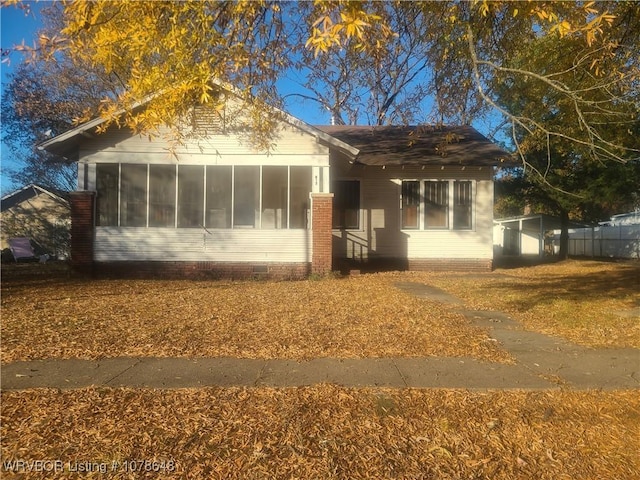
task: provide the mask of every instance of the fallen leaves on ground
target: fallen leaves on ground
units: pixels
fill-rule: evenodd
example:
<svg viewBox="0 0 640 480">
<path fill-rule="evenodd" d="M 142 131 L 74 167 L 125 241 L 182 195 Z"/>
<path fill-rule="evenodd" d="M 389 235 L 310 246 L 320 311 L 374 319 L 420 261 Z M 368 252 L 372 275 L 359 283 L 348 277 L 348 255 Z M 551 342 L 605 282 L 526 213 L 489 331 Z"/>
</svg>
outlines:
<svg viewBox="0 0 640 480">
<path fill-rule="evenodd" d="M 366 479 L 375 478 L 470 478 L 487 479 L 636 478 L 640 467 L 640 400 L 636 391 L 592 392 L 549 391 L 529 392 L 471 392 L 458 390 L 376 389 L 354 389 L 321 384 L 315 387 L 275 389 L 216 388 L 175 390 L 89 389 L 63 392 L 49 389 L 2 393 L 2 440 L 3 478 L 42 478 L 42 473 L 7 472 L 7 461 L 60 460 L 66 472 L 58 472 L 56 478 L 86 478 L 86 474 L 67 471 L 80 464 L 106 465 L 107 475 L 98 478 L 216 478 L 225 479 L 280 478 Z M 141 468 L 134 474 L 125 470 L 125 465 Z M 157 471 L 144 471 L 143 467 L 145 462 Z"/>
<path fill-rule="evenodd" d="M 562 262 L 523 268 L 499 270 L 488 274 L 477 275 L 413 273 L 414 281 L 423 281 L 440 288 L 464 300 L 467 307 L 480 310 L 495 310 L 507 313 L 531 330 L 562 337 L 581 345 L 595 347 L 631 347 L 640 348 L 640 316 L 632 314 L 640 307 L 640 261 L 609 262 L 585 260 L 570 260 Z"/>
<path fill-rule="evenodd" d="M 388 357 L 465 356 L 493 362 L 511 362 L 509 354 L 491 341 L 483 329 L 472 326 L 469 320 L 449 306 L 417 298 L 394 287 L 386 275 L 364 275 L 356 277 L 287 282 L 260 281 L 118 280 L 89 280 L 60 276 L 47 277 L 7 275 L 2 283 L 2 362 L 48 358 L 98 358 L 123 356 L 268 358 L 286 359 Z"/>
</svg>

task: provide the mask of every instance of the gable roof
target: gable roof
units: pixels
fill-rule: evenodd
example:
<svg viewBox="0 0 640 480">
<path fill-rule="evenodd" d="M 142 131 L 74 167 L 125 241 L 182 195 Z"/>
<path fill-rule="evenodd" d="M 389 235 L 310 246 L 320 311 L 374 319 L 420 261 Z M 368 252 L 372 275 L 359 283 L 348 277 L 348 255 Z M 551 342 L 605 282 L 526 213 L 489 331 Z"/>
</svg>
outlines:
<svg viewBox="0 0 640 480">
<path fill-rule="evenodd" d="M 45 150 L 49 152 L 75 161 L 76 150 L 82 138 L 93 138 L 97 128 L 107 122 L 107 118 L 97 117 L 63 133 L 41 143 L 37 146 L 39 150 Z M 282 117 L 285 122 L 312 136 L 327 145 L 335 147 L 350 158 L 354 158 L 358 153 L 358 149 L 339 139 L 333 137 L 322 130 L 310 125 L 303 121 L 275 107 L 267 106 L 270 110 Z M 236 96 L 240 96 L 233 87 L 218 81 L 211 81 L 218 87 Z M 152 100 L 154 96 L 150 96 L 144 100 L 135 104 L 132 108 L 133 110 L 142 108 Z M 126 110 L 119 110 L 114 116 L 119 116 L 124 114 Z"/>
<path fill-rule="evenodd" d="M 35 184 L 29 184 L 29 185 L 8 194 L 1 198 L 0 206 L 1 204 L 0 211 L 3 212 L 29 199 L 34 198 L 42 194 L 48 195 L 58 201 L 68 203 L 68 193 L 54 188 L 48 188 Z"/>
<path fill-rule="evenodd" d="M 360 150 L 354 162 L 366 165 L 464 165 L 493 166 L 506 162 L 511 162 L 511 154 L 496 145 L 470 126 L 351 126 L 337 125 L 335 126 L 317 126 L 320 130 L 353 146 Z"/>
</svg>

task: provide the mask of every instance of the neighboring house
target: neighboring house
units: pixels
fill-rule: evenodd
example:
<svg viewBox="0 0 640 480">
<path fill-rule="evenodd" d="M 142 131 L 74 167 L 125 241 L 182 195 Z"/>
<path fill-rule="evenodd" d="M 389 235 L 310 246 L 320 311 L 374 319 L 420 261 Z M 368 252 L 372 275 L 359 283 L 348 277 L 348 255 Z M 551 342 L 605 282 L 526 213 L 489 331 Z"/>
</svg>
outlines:
<svg viewBox="0 0 640 480">
<path fill-rule="evenodd" d="M 621 214 L 613 215 L 608 222 L 601 222 L 600 225 L 605 226 L 617 226 L 636 225 L 640 225 L 640 210 L 635 210 L 637 211 Z"/>
<path fill-rule="evenodd" d="M 79 268 L 109 272 L 244 276 L 263 275 L 282 278 L 301 278 L 311 273 L 325 274 L 341 262 L 392 261 L 409 268 L 492 269 L 493 167 L 509 155 L 470 127 L 314 127 L 281 112 L 276 143 L 269 153 L 256 152 L 224 123 L 225 114 L 207 127 L 205 138 L 177 147 L 171 155 L 164 140 L 150 140 L 113 127 L 98 135 L 95 130 L 104 122 L 98 118 L 43 143 L 40 147 L 78 162 L 78 192 L 72 192 L 72 262 Z M 194 129 L 199 123 L 198 109 L 194 109 Z"/>
<path fill-rule="evenodd" d="M 60 259 L 68 258 L 69 252 L 69 233 L 71 221 L 68 193 L 34 184 L 30 184 L 1 198 L 1 245 L 3 250 L 9 247 L 8 239 L 15 237 L 29 237 L 36 245 L 36 251 L 40 254 L 46 253 Z"/>
</svg>

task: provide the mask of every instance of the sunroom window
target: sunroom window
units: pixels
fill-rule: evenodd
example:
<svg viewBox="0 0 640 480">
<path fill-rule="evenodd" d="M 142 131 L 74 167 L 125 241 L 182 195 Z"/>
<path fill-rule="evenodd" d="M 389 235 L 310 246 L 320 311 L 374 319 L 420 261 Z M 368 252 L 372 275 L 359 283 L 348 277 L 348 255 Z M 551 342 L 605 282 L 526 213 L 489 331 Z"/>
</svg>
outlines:
<svg viewBox="0 0 640 480">
<path fill-rule="evenodd" d="M 96 188 L 97 192 L 96 201 L 96 208 L 97 212 L 96 219 L 96 224 L 100 226 L 118 226 L 118 201 L 119 179 L 119 170 L 120 166 L 117 164 L 98 164 L 96 168 Z"/>
<path fill-rule="evenodd" d="M 261 218 L 262 224 L 262 228 L 274 228 L 278 229 L 287 228 L 288 180 L 288 168 L 285 166 L 264 166 L 262 174 L 263 181 L 262 192 L 262 213 Z"/>
<path fill-rule="evenodd" d="M 203 225 L 204 191 L 204 167 L 200 166 L 178 165 L 178 218 L 177 225 L 182 228 L 189 227 L 198 227 Z"/>
<path fill-rule="evenodd" d="M 311 191 L 312 168 L 308 166 L 223 166 L 120 164 L 96 164 L 97 211 L 96 226 L 206 228 L 226 228 L 303 229 L 308 228 L 309 210 L 309 195 Z"/>
<path fill-rule="evenodd" d="M 233 170 L 235 171 L 234 182 L 234 209 L 233 226 L 243 228 L 255 228 L 259 217 L 260 183 L 260 170 L 258 166 L 238 166 Z"/>
<path fill-rule="evenodd" d="M 176 186 L 176 167 L 173 165 L 149 165 L 149 227 L 175 227 Z"/>
<path fill-rule="evenodd" d="M 205 226 L 208 228 L 231 228 L 232 199 L 232 166 L 206 166 L 206 213 Z"/>
</svg>

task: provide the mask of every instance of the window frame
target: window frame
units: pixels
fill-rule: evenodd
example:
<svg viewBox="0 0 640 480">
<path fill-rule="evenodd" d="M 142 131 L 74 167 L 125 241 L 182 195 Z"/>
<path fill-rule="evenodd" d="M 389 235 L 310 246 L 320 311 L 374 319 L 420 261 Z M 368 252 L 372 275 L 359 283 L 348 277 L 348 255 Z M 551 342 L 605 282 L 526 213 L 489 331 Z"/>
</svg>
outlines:
<svg viewBox="0 0 640 480">
<path fill-rule="evenodd" d="M 339 178 L 331 180 L 331 189 L 334 195 L 333 199 L 332 218 L 332 230 L 353 230 L 351 231 L 361 230 L 362 226 L 362 183 L 360 179 L 344 178 Z M 355 194 L 352 198 L 357 198 L 357 208 L 348 209 L 338 204 L 342 196 L 337 190 L 337 183 L 343 184 L 350 183 L 358 185 L 357 197 Z M 355 210 L 357 218 L 355 226 L 346 226 L 346 210 Z M 341 221 L 336 224 L 336 210 L 342 212 L 339 216 Z"/>
<path fill-rule="evenodd" d="M 423 201 L 422 192 L 421 181 L 416 179 L 402 179 L 401 184 L 401 229 L 412 230 L 419 230 L 421 226 L 422 202 Z M 409 183 L 413 184 L 417 184 L 417 204 L 411 203 L 412 204 L 407 203 L 407 198 L 410 193 L 416 193 L 414 192 L 407 192 L 404 185 Z M 415 207 L 415 225 L 407 225 L 407 215 L 408 207 Z"/>
<path fill-rule="evenodd" d="M 413 178 L 402 178 L 400 182 L 399 215 L 398 220 L 401 231 L 413 232 L 418 231 L 476 231 L 476 212 L 477 180 L 471 179 Z M 447 183 L 447 201 L 446 226 L 428 226 L 426 219 L 427 211 L 426 198 L 427 182 L 437 182 Z M 419 227 L 406 227 L 404 223 L 404 213 L 403 208 L 404 204 L 403 193 L 405 182 L 415 182 L 419 182 L 420 198 L 418 220 Z M 470 226 L 460 226 L 457 220 L 456 205 L 457 197 L 456 184 L 469 184 L 468 195 L 469 201 L 468 210 L 469 222 Z"/>
<path fill-rule="evenodd" d="M 454 180 L 453 183 L 452 230 L 460 231 L 469 230 L 474 230 L 475 227 L 474 222 L 475 198 L 475 193 L 474 182 L 470 180 Z M 459 196 L 459 192 L 456 187 L 463 184 L 468 184 L 468 205 L 458 205 Z M 457 225 L 458 211 L 460 206 L 464 206 L 469 210 L 465 214 L 468 218 L 468 226 L 463 226 Z"/>
<path fill-rule="evenodd" d="M 185 229 L 198 228 L 226 230 L 237 229 L 284 230 L 308 230 L 310 226 L 310 208 L 309 195 L 313 190 L 313 165 L 227 165 L 113 162 L 96 162 L 93 170 L 95 177 L 93 183 L 97 193 L 95 227 L 125 227 L 122 222 L 123 208 L 122 174 L 123 166 L 134 166 L 139 169 L 145 169 L 146 175 L 142 188 L 144 192 L 144 212 L 145 220 L 134 228 L 164 228 Z M 208 189 L 211 185 L 208 179 L 218 167 L 229 169 L 230 175 L 225 174 L 231 198 L 224 202 L 230 208 L 224 219 L 225 227 L 208 225 L 208 209 L 213 203 L 209 203 Z M 236 200 L 238 192 L 236 177 L 238 169 L 251 166 L 255 171 L 256 186 L 254 212 L 254 225 L 237 224 Z M 158 225 L 150 218 L 155 207 L 163 205 L 155 200 L 152 208 L 152 191 L 161 191 L 152 180 L 152 171 L 161 166 L 174 171 L 170 188 L 172 201 L 164 204 L 173 208 L 173 221 Z M 181 168 L 195 170 L 202 169 L 202 182 L 199 177 L 195 181 L 199 192 L 198 199 L 187 203 L 191 206 L 197 206 L 198 225 L 191 221 L 187 226 L 180 221 L 180 214 L 183 208 L 180 201 L 185 192 L 181 190 Z M 265 169 L 268 173 L 273 166 L 273 171 L 281 169 L 278 174 L 280 181 L 276 193 L 279 197 L 278 204 L 282 212 L 277 226 L 263 226 L 263 204 L 268 204 L 263 197 L 270 187 L 265 188 Z M 105 213 L 114 218 L 108 218 L 106 222 L 100 222 L 100 208 L 103 196 L 108 201 L 104 204 L 111 208 Z M 104 171 L 102 183 L 105 188 L 100 188 L 99 175 Z M 292 185 L 293 179 L 302 180 L 300 184 Z M 358 209 L 358 222 L 361 213 Z M 291 220 L 294 215 L 296 220 Z"/>
</svg>

